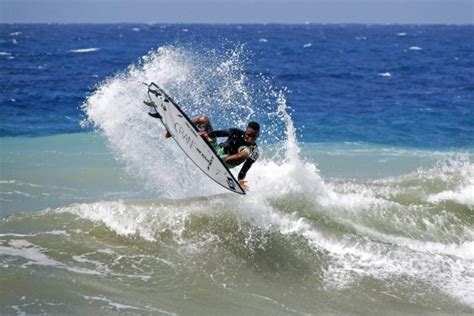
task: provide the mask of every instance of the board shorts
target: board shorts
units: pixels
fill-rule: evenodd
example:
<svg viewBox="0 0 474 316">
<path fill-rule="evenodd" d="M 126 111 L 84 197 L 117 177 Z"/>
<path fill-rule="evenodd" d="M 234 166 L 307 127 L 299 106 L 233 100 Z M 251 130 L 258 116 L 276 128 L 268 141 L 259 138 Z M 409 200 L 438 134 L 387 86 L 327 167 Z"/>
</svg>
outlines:
<svg viewBox="0 0 474 316">
<path fill-rule="evenodd" d="M 229 169 L 235 167 L 235 165 L 230 165 L 232 164 L 225 163 L 224 159 L 228 156 L 224 151 L 224 148 L 218 144 L 217 140 L 215 139 L 209 142 L 209 143 L 219 157 L 220 158 L 224 161 L 225 164 Z"/>
</svg>

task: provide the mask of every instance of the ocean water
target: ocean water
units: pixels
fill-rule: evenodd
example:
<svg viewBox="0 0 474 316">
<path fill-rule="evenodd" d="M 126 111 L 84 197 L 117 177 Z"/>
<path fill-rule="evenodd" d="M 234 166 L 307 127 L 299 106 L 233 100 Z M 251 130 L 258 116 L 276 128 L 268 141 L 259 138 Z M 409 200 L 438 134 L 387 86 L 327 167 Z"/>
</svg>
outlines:
<svg viewBox="0 0 474 316">
<path fill-rule="evenodd" d="M 57 25 L 0 24 L 0 159 L 0 314 L 274 315 L 467 314 L 474 313 L 474 77 L 473 26 L 363 25 L 208 25 L 163 24 Z M 145 82 L 155 81 L 177 100 L 190 116 L 208 115 L 216 128 L 244 127 L 248 120 L 258 120 L 263 127 L 259 144 L 263 155 L 247 174 L 250 190 L 245 197 L 229 193 L 202 174 L 171 140 L 163 140 L 163 127 L 147 115 Z"/>
</svg>

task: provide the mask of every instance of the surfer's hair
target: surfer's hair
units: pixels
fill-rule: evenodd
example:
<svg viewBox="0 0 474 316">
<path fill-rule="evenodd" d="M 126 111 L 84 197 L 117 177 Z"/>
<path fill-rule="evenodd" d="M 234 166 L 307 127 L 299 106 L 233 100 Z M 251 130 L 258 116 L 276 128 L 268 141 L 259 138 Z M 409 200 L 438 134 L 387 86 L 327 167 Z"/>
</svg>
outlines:
<svg viewBox="0 0 474 316">
<path fill-rule="evenodd" d="M 259 130 L 260 132 L 260 126 L 257 122 L 251 121 L 253 122 L 249 122 L 247 126 L 247 128 L 250 128 L 258 132 Z"/>
</svg>

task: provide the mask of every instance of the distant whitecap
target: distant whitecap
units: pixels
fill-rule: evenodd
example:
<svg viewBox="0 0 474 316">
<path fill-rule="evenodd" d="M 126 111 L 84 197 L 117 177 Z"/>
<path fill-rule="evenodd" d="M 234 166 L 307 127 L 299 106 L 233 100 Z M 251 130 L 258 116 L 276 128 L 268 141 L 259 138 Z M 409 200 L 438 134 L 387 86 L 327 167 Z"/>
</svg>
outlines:
<svg viewBox="0 0 474 316">
<path fill-rule="evenodd" d="M 413 46 L 408 49 L 412 50 L 422 50 L 422 48 L 417 46 Z"/>
<path fill-rule="evenodd" d="M 383 73 L 378 73 L 379 76 L 386 77 L 390 77 L 393 75 L 389 72 L 385 72 Z"/>
<path fill-rule="evenodd" d="M 18 43 L 15 38 L 14 40 L 13 38 L 12 43 L 16 45 Z"/>
<path fill-rule="evenodd" d="M 0 51 L 0 56 L 11 56 L 11 53 L 7 52 Z"/>
<path fill-rule="evenodd" d="M 10 33 L 10 36 L 17 36 L 22 34 L 22 32 L 14 32 Z"/>
<path fill-rule="evenodd" d="M 135 27 L 131 29 L 133 30 L 131 31 L 138 32 L 142 29 Z"/>
<path fill-rule="evenodd" d="M 181 31 L 185 32 L 188 32 L 190 30 L 186 28 Z"/>
<path fill-rule="evenodd" d="M 356 37 L 356 40 L 367 40 L 367 37 L 363 36 L 360 36 Z"/>
<path fill-rule="evenodd" d="M 397 37 L 398 36 L 402 37 L 407 35 L 407 33 L 403 32 L 399 32 L 401 33 L 397 33 Z"/>
<path fill-rule="evenodd" d="M 259 41 L 260 42 L 264 43 L 268 42 L 268 40 L 264 38 L 260 38 Z"/>
<path fill-rule="evenodd" d="M 312 47 L 312 43 L 307 43 L 302 46 L 305 48 L 307 48 Z"/>
<path fill-rule="evenodd" d="M 76 53 L 85 53 L 94 52 L 100 50 L 100 48 L 80 48 L 82 49 L 77 49 L 69 50 L 69 52 Z"/>
</svg>

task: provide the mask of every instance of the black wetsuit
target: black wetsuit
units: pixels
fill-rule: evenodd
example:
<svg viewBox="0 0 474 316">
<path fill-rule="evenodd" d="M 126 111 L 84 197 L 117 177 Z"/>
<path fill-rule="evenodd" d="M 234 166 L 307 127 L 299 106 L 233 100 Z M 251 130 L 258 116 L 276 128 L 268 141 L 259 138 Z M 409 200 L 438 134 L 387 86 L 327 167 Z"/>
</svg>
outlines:
<svg viewBox="0 0 474 316">
<path fill-rule="evenodd" d="M 237 153 L 243 149 L 248 149 L 249 156 L 245 161 L 238 175 L 238 180 L 241 180 L 245 178 L 247 172 L 255 161 L 258 159 L 259 153 L 256 143 L 249 145 L 244 141 L 244 131 L 237 129 L 227 129 L 225 130 L 221 130 L 209 132 L 208 135 L 213 138 L 218 137 L 227 137 L 227 140 L 219 145 L 223 148 L 226 155 L 232 155 Z"/>
</svg>

